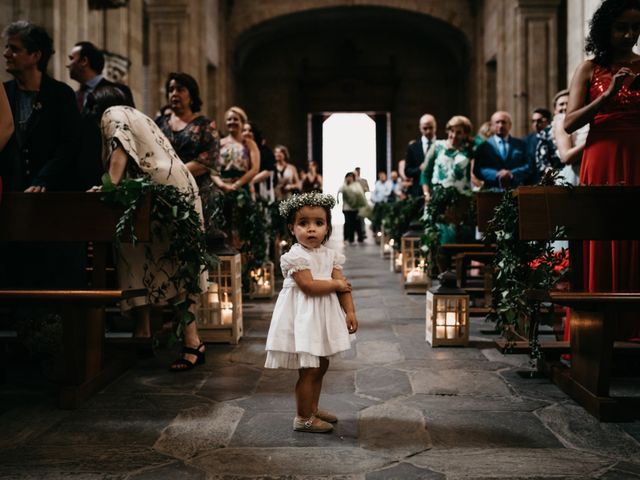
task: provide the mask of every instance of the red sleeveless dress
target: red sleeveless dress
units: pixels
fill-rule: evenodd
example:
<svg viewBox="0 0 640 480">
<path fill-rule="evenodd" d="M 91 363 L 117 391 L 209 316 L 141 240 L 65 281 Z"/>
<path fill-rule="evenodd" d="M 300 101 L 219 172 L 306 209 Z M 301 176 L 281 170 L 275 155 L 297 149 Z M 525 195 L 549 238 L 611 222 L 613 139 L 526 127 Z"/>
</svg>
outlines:
<svg viewBox="0 0 640 480">
<path fill-rule="evenodd" d="M 580 183 L 586 185 L 617 185 L 640 186 L 640 90 L 628 90 L 632 79 L 627 78 L 622 87 L 603 112 L 599 112 L 592 121 L 583 154 L 580 175 Z M 584 243 L 584 289 L 591 292 L 600 291 L 640 291 L 640 241 L 589 241 Z M 593 72 L 589 94 L 590 102 L 604 93 L 611 83 L 613 74 L 622 66 L 627 66 L 640 75 L 640 61 L 627 64 L 620 64 L 604 67 L 596 65 Z M 640 337 L 640 322 L 625 322 L 619 322 L 618 338 Z M 630 216 L 629 221 L 639 221 Z M 639 206 L 628 206 L 634 209 Z"/>
</svg>

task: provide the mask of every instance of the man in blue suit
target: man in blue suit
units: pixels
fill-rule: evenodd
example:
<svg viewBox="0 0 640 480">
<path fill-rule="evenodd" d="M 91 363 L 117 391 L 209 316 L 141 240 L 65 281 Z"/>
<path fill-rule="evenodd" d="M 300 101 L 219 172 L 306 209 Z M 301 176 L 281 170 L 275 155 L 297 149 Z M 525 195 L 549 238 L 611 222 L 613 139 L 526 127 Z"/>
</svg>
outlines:
<svg viewBox="0 0 640 480">
<path fill-rule="evenodd" d="M 491 126 L 493 134 L 487 141 L 478 146 L 476 151 L 473 171 L 477 178 L 484 181 L 484 187 L 502 189 L 509 186 L 516 187 L 530 182 L 531 174 L 531 165 L 527 154 L 526 145 L 523 140 L 513 137 L 509 134 L 512 124 L 511 118 L 508 112 L 498 111 L 491 116 Z"/>
</svg>

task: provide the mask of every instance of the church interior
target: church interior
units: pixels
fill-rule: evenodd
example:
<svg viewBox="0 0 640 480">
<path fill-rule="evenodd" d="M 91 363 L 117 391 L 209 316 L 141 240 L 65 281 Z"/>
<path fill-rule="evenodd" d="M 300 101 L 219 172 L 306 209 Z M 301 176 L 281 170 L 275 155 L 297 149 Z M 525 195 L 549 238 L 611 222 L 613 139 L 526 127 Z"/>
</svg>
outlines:
<svg viewBox="0 0 640 480">
<path fill-rule="evenodd" d="M 632 212 L 640 198 L 640 48 L 640 0 L 0 0 L 5 67 L 0 74 L 0 263 L 0 479 L 306 479 L 347 480 L 640 479 L 640 227 Z"/>
</svg>

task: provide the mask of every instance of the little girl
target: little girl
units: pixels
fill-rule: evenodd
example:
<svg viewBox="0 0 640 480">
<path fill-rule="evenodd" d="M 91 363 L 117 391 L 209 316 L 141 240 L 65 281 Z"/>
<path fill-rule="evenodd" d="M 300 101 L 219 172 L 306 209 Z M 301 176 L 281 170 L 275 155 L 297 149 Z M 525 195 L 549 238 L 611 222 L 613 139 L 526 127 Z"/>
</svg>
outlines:
<svg viewBox="0 0 640 480">
<path fill-rule="evenodd" d="M 281 267 L 284 278 L 283 286 L 276 303 L 266 343 L 267 356 L 265 368 L 276 368 L 298 369 L 299 376 L 295 389 L 297 413 L 293 423 L 294 430 L 315 433 L 330 432 L 337 419 L 332 413 L 318 409 L 318 405 L 323 378 L 329 366 L 329 357 L 350 348 L 350 334 L 354 334 L 358 326 L 351 294 L 351 286 L 342 274 L 342 265 L 345 260 L 344 256 L 324 246 L 331 233 L 331 209 L 336 204 L 332 196 L 313 192 L 295 195 L 280 204 L 280 213 L 286 220 L 289 230 L 297 241 L 286 254 L 281 257 Z"/>
</svg>

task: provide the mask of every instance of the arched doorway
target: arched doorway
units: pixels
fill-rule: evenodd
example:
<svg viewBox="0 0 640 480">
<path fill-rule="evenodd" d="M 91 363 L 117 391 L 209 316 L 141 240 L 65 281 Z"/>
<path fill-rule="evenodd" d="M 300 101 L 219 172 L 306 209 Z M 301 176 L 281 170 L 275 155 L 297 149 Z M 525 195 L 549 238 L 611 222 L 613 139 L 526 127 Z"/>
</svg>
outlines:
<svg viewBox="0 0 640 480">
<path fill-rule="evenodd" d="M 302 167 L 308 158 L 310 136 L 307 119 L 309 114 L 331 111 L 354 112 L 388 112 L 391 119 L 390 125 L 391 155 L 394 166 L 403 156 L 408 142 L 417 136 L 417 122 L 421 114 L 427 111 L 439 118 L 441 130 L 448 118 L 456 113 L 472 116 L 469 89 L 471 44 L 462 32 L 449 24 L 428 15 L 390 8 L 349 6 L 314 10 L 281 16 L 256 26 L 238 37 L 233 55 L 235 96 L 237 103 L 245 107 L 251 118 L 261 125 L 270 143 L 283 143 L 290 148 L 293 162 Z"/>
</svg>

